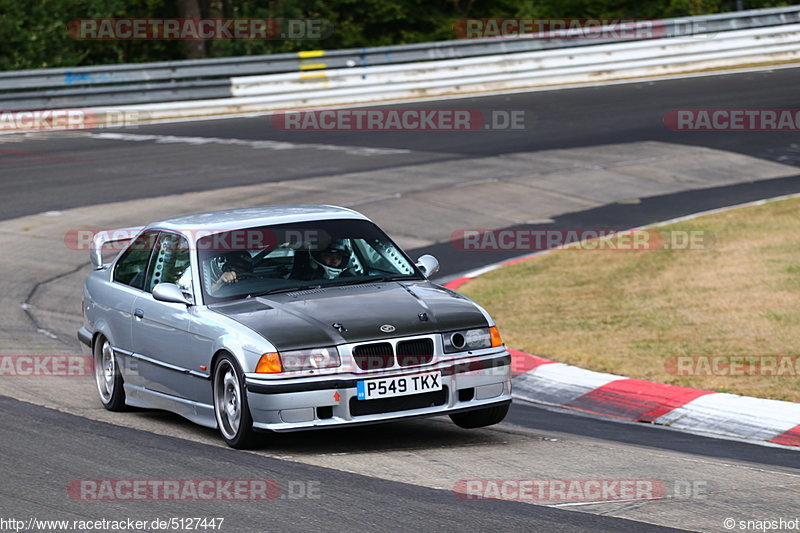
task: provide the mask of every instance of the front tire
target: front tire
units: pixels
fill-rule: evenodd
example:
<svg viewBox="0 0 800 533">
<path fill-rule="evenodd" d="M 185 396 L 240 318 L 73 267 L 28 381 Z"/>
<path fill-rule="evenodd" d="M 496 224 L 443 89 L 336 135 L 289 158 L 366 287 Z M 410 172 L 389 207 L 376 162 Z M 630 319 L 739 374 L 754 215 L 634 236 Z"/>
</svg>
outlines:
<svg viewBox="0 0 800 533">
<path fill-rule="evenodd" d="M 491 407 L 460 413 L 451 414 L 450 417 L 453 422 L 460 427 L 466 429 L 471 429 L 489 426 L 501 422 L 506 416 L 509 409 L 509 404 Z"/>
<path fill-rule="evenodd" d="M 94 371 L 96 384 L 101 402 L 106 410 L 113 411 L 125 411 L 125 402 L 124 381 L 121 375 L 116 359 L 116 355 L 111 345 L 105 337 L 99 336 L 93 346 Z"/>
<path fill-rule="evenodd" d="M 212 384 L 214 409 L 218 428 L 222 437 L 229 446 L 238 449 L 244 449 L 249 447 L 253 444 L 254 438 L 253 422 L 246 396 L 244 384 L 244 378 L 239 366 L 232 356 L 226 354 L 221 356 L 215 364 Z"/>
</svg>

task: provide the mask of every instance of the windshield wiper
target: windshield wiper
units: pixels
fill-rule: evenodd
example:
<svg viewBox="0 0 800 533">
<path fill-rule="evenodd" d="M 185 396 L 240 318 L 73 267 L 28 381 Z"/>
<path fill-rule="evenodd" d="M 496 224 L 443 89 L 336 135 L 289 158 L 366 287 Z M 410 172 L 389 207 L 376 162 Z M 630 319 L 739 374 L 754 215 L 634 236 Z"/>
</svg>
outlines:
<svg viewBox="0 0 800 533">
<path fill-rule="evenodd" d="M 262 296 L 274 294 L 301 291 L 311 289 L 317 289 L 329 287 L 343 286 L 372 283 L 377 282 L 405 281 L 414 280 L 419 280 L 420 278 L 410 275 L 400 275 L 398 276 L 375 276 L 363 279 L 347 279 L 340 281 L 331 283 L 317 284 L 304 286 L 279 288 L 254 295 L 257 296 Z"/>
<path fill-rule="evenodd" d="M 321 287 L 320 285 L 307 285 L 309 286 L 287 287 L 274 289 L 261 293 L 260 293 L 255 296 L 261 296 L 280 293 L 294 292 L 299 291 L 310 289 L 317 289 Z"/>
<path fill-rule="evenodd" d="M 421 278 L 413 274 L 411 275 L 386 276 L 380 278 L 381 281 L 410 281 L 414 280 L 419 281 Z"/>
<path fill-rule="evenodd" d="M 417 280 L 420 278 L 412 277 L 408 275 L 403 275 L 399 276 L 375 276 L 364 279 L 340 281 L 341 282 L 330 283 L 322 285 L 323 287 L 334 286 L 341 286 L 363 284 L 378 282 L 404 281 L 407 280 Z"/>
<path fill-rule="evenodd" d="M 373 277 L 371 278 L 352 280 L 347 280 L 330 283 L 323 284 L 324 287 L 353 285 L 362 284 L 372 283 L 376 281 L 380 281 L 382 279 Z"/>
</svg>

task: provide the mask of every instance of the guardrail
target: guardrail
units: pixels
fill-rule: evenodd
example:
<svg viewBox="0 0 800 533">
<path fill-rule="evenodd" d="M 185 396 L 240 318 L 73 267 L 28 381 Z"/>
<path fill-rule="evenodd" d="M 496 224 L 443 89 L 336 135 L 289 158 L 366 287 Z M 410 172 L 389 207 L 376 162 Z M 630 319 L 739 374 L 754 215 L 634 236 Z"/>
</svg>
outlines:
<svg viewBox="0 0 800 533">
<path fill-rule="evenodd" d="M 232 98 L 137 105 L 118 107 L 116 111 L 134 111 L 151 121 L 181 119 L 210 115 L 255 113 L 279 110 L 372 103 L 405 99 L 590 83 L 688 73 L 706 70 L 783 61 L 800 61 L 800 24 L 771 28 L 727 32 L 713 41 L 689 42 L 682 38 L 660 39 L 656 41 L 622 43 L 585 47 L 579 55 L 570 49 L 375 67 L 327 70 L 321 77 L 309 78 L 297 73 L 235 78 L 231 80 Z"/>
<path fill-rule="evenodd" d="M 800 23 L 800 6 L 663 20 L 663 38 L 640 41 L 598 41 L 582 39 L 545 39 L 536 34 L 506 39 L 476 39 L 350 50 L 316 51 L 260 56 L 121 65 L 4 72 L 0 73 L 0 109 L 10 110 L 108 106 L 130 106 L 163 116 L 167 109 L 179 110 L 179 116 L 192 116 L 190 109 L 205 115 L 212 108 L 226 107 L 228 113 L 276 109 L 278 104 L 295 107 L 354 103 L 353 96 L 364 102 L 423 95 L 458 94 L 462 92 L 597 81 L 726 67 L 738 64 L 796 60 L 800 41 L 796 23 Z"/>
</svg>

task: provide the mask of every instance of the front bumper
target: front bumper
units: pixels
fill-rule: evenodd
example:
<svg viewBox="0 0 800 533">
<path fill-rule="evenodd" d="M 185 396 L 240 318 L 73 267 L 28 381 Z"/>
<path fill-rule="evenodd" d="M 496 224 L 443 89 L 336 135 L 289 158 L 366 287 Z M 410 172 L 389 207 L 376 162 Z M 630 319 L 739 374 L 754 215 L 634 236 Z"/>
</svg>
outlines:
<svg viewBox="0 0 800 533">
<path fill-rule="evenodd" d="M 446 414 L 472 410 L 506 404 L 511 401 L 510 353 L 503 351 L 493 354 L 444 362 L 431 367 L 389 373 L 360 375 L 349 374 L 335 378 L 325 377 L 309 379 L 259 379 L 251 375 L 246 376 L 247 397 L 255 428 L 280 432 L 339 426 L 375 423 L 405 418 Z M 437 393 L 427 393 L 376 400 L 357 400 L 356 381 L 426 373 L 436 370 L 441 371 L 443 390 Z"/>
</svg>

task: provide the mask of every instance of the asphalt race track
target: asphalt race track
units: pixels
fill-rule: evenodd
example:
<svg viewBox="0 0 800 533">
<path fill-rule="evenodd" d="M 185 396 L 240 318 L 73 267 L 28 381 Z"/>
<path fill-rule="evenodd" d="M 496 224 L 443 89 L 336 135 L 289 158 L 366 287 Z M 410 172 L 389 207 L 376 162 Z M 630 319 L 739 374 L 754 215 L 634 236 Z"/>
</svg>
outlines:
<svg viewBox="0 0 800 533">
<path fill-rule="evenodd" d="M 343 147 L 337 151 L 302 148 L 251 152 L 249 158 L 242 160 L 209 159 L 193 145 L 152 144 L 144 141 L 127 143 L 103 142 L 61 134 L 40 142 L 5 143 L 2 147 L 3 179 L 0 188 L 0 218 L 11 218 L 44 211 L 130 199 L 349 172 L 371 170 L 436 161 L 453 161 L 518 152 L 549 150 L 645 141 L 649 140 L 708 147 L 743 154 L 800 167 L 800 141 L 796 133 L 766 133 L 672 132 L 661 123 L 667 110 L 685 108 L 792 108 L 800 105 L 800 69 L 782 70 L 598 87 L 407 104 L 398 107 L 421 109 L 475 109 L 489 114 L 494 110 L 525 110 L 526 128 L 522 130 L 451 132 L 297 132 L 277 130 L 266 117 L 155 125 L 126 130 L 133 134 L 277 141 L 310 145 L 322 144 Z M 363 147 L 395 150 L 400 153 L 352 156 L 344 147 Z"/>
<path fill-rule="evenodd" d="M 489 501 L 475 503 L 458 500 L 450 492 L 383 480 L 325 468 L 303 465 L 151 434 L 71 416 L 5 398 L 0 401 L 0 418 L 5 434 L 2 443 L 2 456 L 13 456 L 17 469 L 4 479 L 6 486 L 25 487 L 21 490 L 2 490 L 0 509 L 4 516 L 42 516 L 44 508 L 66 518 L 95 518 L 129 516 L 142 520 L 178 516 L 226 517 L 225 531 L 294 531 L 327 530 L 332 522 L 342 529 L 394 530 L 400 525 L 407 531 L 453 530 L 488 531 L 509 529 L 558 532 L 583 531 L 633 532 L 674 530 L 616 518 L 579 514 L 563 510 L 511 502 Z M 285 497 L 263 502 L 199 502 L 189 511 L 185 502 L 161 502 L 144 509 L 136 503 L 80 502 L 63 499 L 63 487 L 86 472 L 89 467 L 100 476 L 138 479 L 146 477 L 205 479 L 236 479 L 265 478 L 277 481 L 283 487 Z M 287 481 L 298 479 L 318 482 L 320 489 L 320 499 L 293 500 Z M 28 444 L 47 434 L 59 435 L 57 439 L 43 443 L 43 448 L 33 448 Z M 31 470 L 45 469 L 48 477 L 30 476 Z"/>
<path fill-rule="evenodd" d="M 415 256 L 428 252 L 440 258 L 444 278 L 521 252 L 464 253 L 448 243 L 451 232 L 461 228 L 625 228 L 746 201 L 800 192 L 800 139 L 797 133 L 672 132 L 661 121 L 670 108 L 800 108 L 800 68 L 761 72 L 406 104 L 404 108 L 525 111 L 525 129 L 463 132 L 288 132 L 275 129 L 266 116 L 143 126 L 123 130 L 0 136 L 0 235 L 6 251 L 1 265 L 0 354 L 77 353 L 78 301 L 88 262 L 85 252 L 65 249 L 63 236 L 68 229 L 140 224 L 179 213 L 254 203 L 336 203 L 364 210 Z M 279 436 L 249 453 L 227 449 L 215 433 L 160 412 L 107 413 L 98 404 L 91 378 L 0 378 L 0 516 L 26 519 L 225 517 L 224 531 L 353 529 L 430 531 L 652 531 L 668 528 L 724 532 L 723 519 L 796 519 L 800 491 L 800 456 L 795 450 L 682 434 L 662 428 L 613 422 L 516 403 L 503 425 L 467 432 L 440 418 L 377 426 Z M 75 479 L 272 479 L 285 491 L 291 483 L 315 483 L 319 498 L 280 497 L 269 502 L 89 502 L 70 499 L 66 487 Z M 568 505 L 506 501 L 463 501 L 452 493 L 458 480 L 496 479 L 657 479 L 673 489 L 659 500 Z M 702 490 L 686 495 L 676 489 L 697 481 Z"/>
</svg>

